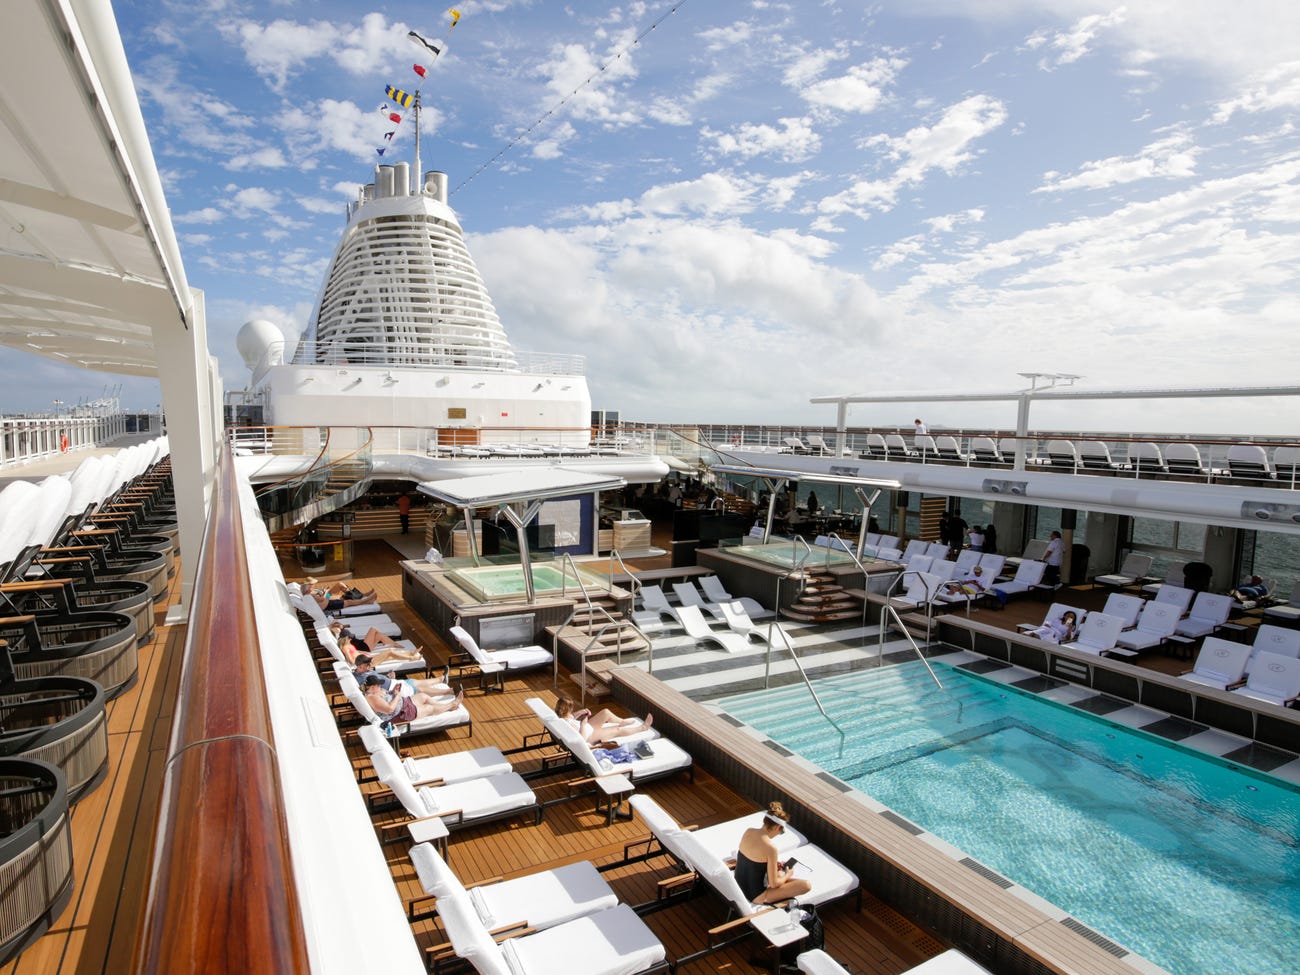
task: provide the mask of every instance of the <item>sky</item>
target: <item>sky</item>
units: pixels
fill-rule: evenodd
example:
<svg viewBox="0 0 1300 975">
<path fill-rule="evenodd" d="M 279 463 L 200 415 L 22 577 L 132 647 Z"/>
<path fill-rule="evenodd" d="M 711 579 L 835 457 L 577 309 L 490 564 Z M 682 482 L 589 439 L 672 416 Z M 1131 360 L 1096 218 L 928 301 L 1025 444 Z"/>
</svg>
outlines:
<svg viewBox="0 0 1300 975">
<path fill-rule="evenodd" d="M 451 200 L 511 342 L 520 350 L 585 354 L 593 407 L 648 421 L 834 425 L 834 407 L 808 404 L 811 396 L 856 393 L 1014 391 L 1026 371 L 1080 374 L 1087 388 L 1300 383 L 1300 5 L 1288 0 L 1132 0 L 1127 4 L 1070 0 L 804 0 L 652 0 L 465 0 L 456 28 L 442 4 L 283 0 L 118 0 L 114 5 L 191 285 L 206 292 L 209 344 L 229 389 L 247 384 L 234 335 L 252 317 L 273 320 L 292 338 L 304 328 L 357 186 L 371 180 L 384 131 L 385 84 L 424 91 L 423 164 L 449 173 Z M 1034 427 L 1300 434 L 1296 400 L 1169 400 L 1035 407 Z M 157 385 L 59 367 L 5 351 L 3 409 L 41 408 L 54 388 L 69 403 L 120 380 L 125 407 L 153 407 Z M 1011 405 L 854 405 L 850 424 L 1015 425 Z M 423 83 L 409 29 L 446 44 Z M 409 118 L 385 158 L 413 158 Z"/>
</svg>

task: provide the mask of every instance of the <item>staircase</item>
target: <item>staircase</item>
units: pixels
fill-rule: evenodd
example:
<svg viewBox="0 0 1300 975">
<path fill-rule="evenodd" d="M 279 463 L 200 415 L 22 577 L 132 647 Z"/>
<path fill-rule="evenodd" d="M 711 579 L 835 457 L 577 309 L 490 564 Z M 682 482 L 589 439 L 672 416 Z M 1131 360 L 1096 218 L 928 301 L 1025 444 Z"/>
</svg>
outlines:
<svg viewBox="0 0 1300 975">
<path fill-rule="evenodd" d="M 823 569 L 805 567 L 803 573 L 805 582 L 802 591 L 791 606 L 782 608 L 780 612 L 783 617 L 804 622 L 823 623 L 852 620 L 861 616 L 863 603 L 858 596 L 839 585 L 837 577 L 832 573 Z"/>
<path fill-rule="evenodd" d="M 596 661 L 612 661 L 620 657 L 625 661 L 630 657 L 648 650 L 650 645 L 628 618 L 618 610 L 615 601 L 607 594 L 593 594 L 590 607 L 580 602 L 567 624 L 546 627 L 546 631 L 553 641 L 555 654 L 560 655 L 567 650 L 564 659 L 580 660 L 585 654 L 589 676 L 587 693 L 600 697 L 607 692 L 599 675 L 607 668 L 596 665 Z"/>
</svg>

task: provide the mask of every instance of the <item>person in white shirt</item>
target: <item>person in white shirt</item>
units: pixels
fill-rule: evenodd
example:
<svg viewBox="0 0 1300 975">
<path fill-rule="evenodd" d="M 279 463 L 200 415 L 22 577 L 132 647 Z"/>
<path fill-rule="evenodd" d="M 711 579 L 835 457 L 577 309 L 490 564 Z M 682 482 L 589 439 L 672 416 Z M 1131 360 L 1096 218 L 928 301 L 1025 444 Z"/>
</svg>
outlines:
<svg viewBox="0 0 1300 975">
<path fill-rule="evenodd" d="M 923 436 L 928 435 L 928 429 L 925 423 L 920 418 L 914 419 L 914 436 Z"/>
<path fill-rule="evenodd" d="M 1053 585 L 1060 583 L 1060 571 L 1063 563 L 1064 547 L 1060 531 L 1052 531 L 1044 557 L 1046 568 L 1044 575 L 1044 582 Z"/>
</svg>

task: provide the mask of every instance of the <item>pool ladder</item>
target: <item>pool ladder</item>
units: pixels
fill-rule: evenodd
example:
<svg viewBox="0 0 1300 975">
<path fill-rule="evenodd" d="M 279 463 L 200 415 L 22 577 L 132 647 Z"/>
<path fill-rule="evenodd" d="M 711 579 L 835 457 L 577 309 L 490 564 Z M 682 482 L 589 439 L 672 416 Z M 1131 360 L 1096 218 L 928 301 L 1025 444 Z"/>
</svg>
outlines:
<svg viewBox="0 0 1300 975">
<path fill-rule="evenodd" d="M 650 673 L 653 667 L 652 654 L 653 643 L 629 616 L 621 621 L 616 619 L 602 606 L 598 606 L 592 599 L 579 574 L 574 561 L 569 553 L 564 553 L 560 560 L 564 568 L 561 594 L 566 594 L 568 574 L 570 570 L 588 608 L 588 620 L 594 620 L 602 616 L 605 621 L 580 652 L 580 667 L 582 695 L 581 703 L 585 705 L 585 697 L 587 690 L 587 655 L 611 627 L 616 627 L 619 634 L 619 641 L 616 647 L 616 660 L 621 664 L 623 631 L 629 626 L 650 648 Z M 558 634 L 553 641 L 553 686 L 558 686 L 559 640 Z M 611 551 L 610 563 L 612 576 L 613 563 L 616 558 L 624 572 L 631 575 L 617 551 Z M 562 625 L 567 626 L 577 613 L 579 608 L 577 604 Z M 640 583 L 633 578 L 633 604 L 635 607 L 635 595 Z"/>
</svg>

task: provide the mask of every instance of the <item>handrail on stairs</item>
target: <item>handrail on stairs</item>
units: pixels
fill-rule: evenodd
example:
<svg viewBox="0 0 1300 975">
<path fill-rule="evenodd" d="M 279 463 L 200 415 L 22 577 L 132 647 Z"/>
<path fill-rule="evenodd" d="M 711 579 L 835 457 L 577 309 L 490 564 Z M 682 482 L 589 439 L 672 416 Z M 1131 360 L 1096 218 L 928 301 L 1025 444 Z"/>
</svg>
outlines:
<svg viewBox="0 0 1300 975">
<path fill-rule="evenodd" d="M 850 557 L 857 568 L 863 573 L 863 582 L 864 594 L 867 590 L 867 571 L 858 554 L 853 548 L 847 546 L 846 542 L 836 532 L 831 532 L 827 537 L 829 541 L 838 541 Z M 865 597 L 862 602 L 862 621 L 864 648 L 866 639 L 867 615 L 867 603 Z M 829 567 L 829 550 L 827 558 Z"/>
<path fill-rule="evenodd" d="M 633 620 L 618 621 L 605 607 L 595 603 L 583 582 L 571 554 L 566 552 L 561 555 L 559 560 L 562 566 L 571 569 L 575 580 L 586 604 L 589 619 L 596 619 L 598 614 L 607 621 L 580 652 L 581 663 L 583 704 L 585 703 L 586 683 L 586 655 L 612 625 L 618 628 L 618 639 L 616 646 L 617 661 L 621 663 L 623 628 L 620 623 L 625 622 L 651 647 L 650 641 Z M 553 687 L 558 687 L 559 639 L 559 629 L 553 639 Z M 580 608 L 577 604 L 561 624 L 561 630 L 570 624 Z M 562 571 L 562 583 L 561 596 L 567 592 L 567 571 Z"/>
<path fill-rule="evenodd" d="M 899 582 L 909 574 L 921 576 L 926 574 L 905 569 L 894 579 L 885 595 L 885 602 L 882 612 L 882 625 L 880 629 L 879 652 L 882 661 L 886 629 L 883 618 L 886 612 L 893 618 L 894 623 L 911 645 L 917 657 L 923 664 L 938 687 L 942 690 L 943 686 L 909 631 L 903 623 L 899 614 L 891 601 Z M 928 581 L 922 579 L 925 590 L 926 599 L 927 639 L 931 631 L 933 610 Z"/>
<path fill-rule="evenodd" d="M 800 661 L 793 643 L 778 624 L 775 615 L 768 623 L 767 647 L 765 653 L 765 671 L 764 686 L 769 688 L 772 653 L 772 630 L 774 625 L 782 637 L 782 641 L 816 706 L 824 719 L 834 727 L 843 739 L 846 735 L 845 731 L 826 711 L 818 695 Z M 796 572 L 800 573 L 800 584 L 803 584 L 802 567 L 807 558 L 812 556 L 812 551 L 808 543 L 799 536 L 794 536 L 796 553 L 798 543 L 802 542 L 807 552 L 802 562 L 792 556 L 792 569 L 777 577 L 774 610 L 779 614 L 781 605 L 781 586 L 783 581 L 794 577 Z"/>
</svg>

